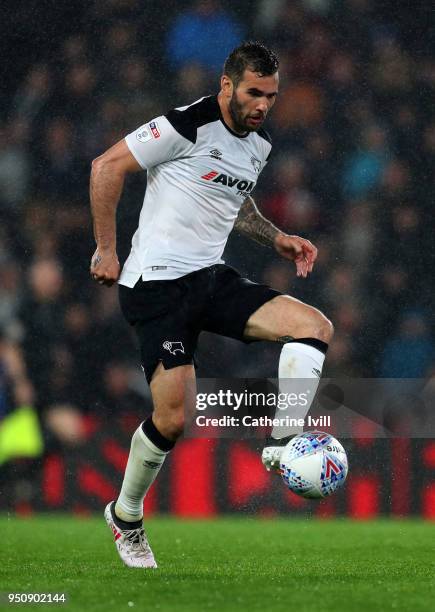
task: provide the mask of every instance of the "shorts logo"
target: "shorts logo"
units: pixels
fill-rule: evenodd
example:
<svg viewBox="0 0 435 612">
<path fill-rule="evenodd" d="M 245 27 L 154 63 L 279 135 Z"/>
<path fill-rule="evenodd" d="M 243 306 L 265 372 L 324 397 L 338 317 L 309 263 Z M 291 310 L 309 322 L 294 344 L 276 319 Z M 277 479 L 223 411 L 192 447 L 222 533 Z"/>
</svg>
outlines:
<svg viewBox="0 0 435 612">
<path fill-rule="evenodd" d="M 145 142 L 149 141 L 152 137 L 151 133 L 146 128 L 145 126 L 141 126 L 136 132 L 136 139 L 141 142 Z"/>
<path fill-rule="evenodd" d="M 160 135 L 161 135 L 156 122 L 151 122 L 149 125 L 150 128 L 153 136 L 156 139 L 160 137 Z"/>
<path fill-rule="evenodd" d="M 181 353 L 185 354 L 184 346 L 183 346 L 182 342 L 178 341 L 172 342 L 168 341 L 164 341 L 162 345 L 164 349 L 169 351 L 171 354 L 175 355 L 177 351 L 181 352 Z"/>
</svg>

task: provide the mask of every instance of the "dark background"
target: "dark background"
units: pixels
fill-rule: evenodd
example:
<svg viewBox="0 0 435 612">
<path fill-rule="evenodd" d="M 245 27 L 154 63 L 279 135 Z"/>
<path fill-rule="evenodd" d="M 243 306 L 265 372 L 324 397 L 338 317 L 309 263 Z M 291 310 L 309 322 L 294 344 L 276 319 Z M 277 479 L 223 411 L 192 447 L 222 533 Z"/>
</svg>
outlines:
<svg viewBox="0 0 435 612">
<path fill-rule="evenodd" d="M 131 428 L 152 409 L 140 368 L 134 338 L 119 312 L 116 287 L 109 289 L 94 285 L 87 272 L 94 247 L 87 193 L 91 160 L 137 126 L 171 109 L 218 91 L 220 67 L 227 53 L 243 39 L 258 38 L 276 50 L 281 60 L 281 93 L 267 125 L 274 141 L 273 154 L 254 194 L 262 212 L 285 231 L 307 237 L 319 247 L 319 260 L 310 279 L 295 279 L 294 269 L 271 252 L 237 235 L 231 235 L 226 252 L 226 261 L 254 280 L 262 281 L 318 307 L 333 321 L 336 331 L 324 369 L 327 376 L 430 378 L 434 374 L 435 356 L 432 301 L 434 292 L 433 197 L 435 182 L 435 67 L 434 14 L 429 3 L 321 0 L 237 2 L 142 2 L 138 0 L 55 2 L 29 1 L 2 2 L 0 21 L 1 84 L 0 137 L 0 433 L 26 405 L 37 416 L 45 453 L 13 446 L 2 455 L 0 434 L 0 482 L 7 483 L 9 495 L 0 493 L 0 507 L 16 507 L 34 501 L 45 461 L 84 450 L 102 425 L 129 414 Z M 247 347 L 229 340 L 203 334 L 198 353 L 200 376 L 275 377 L 280 347 L 263 343 Z M 143 173 L 128 179 L 118 211 L 119 256 L 125 259 L 142 202 L 147 177 Z M 35 431 L 25 430 L 20 437 L 32 441 Z M 383 461 L 375 451 L 371 459 Z"/>
</svg>

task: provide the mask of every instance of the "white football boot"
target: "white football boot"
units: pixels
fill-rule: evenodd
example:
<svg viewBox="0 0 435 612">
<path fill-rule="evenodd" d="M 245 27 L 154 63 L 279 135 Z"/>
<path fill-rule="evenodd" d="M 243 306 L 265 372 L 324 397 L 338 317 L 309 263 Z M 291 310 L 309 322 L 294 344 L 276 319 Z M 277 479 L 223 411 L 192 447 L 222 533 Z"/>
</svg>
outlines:
<svg viewBox="0 0 435 612">
<path fill-rule="evenodd" d="M 268 472 L 272 469 L 278 471 L 280 467 L 280 458 L 285 446 L 268 446 L 263 449 L 261 458 L 262 462 Z"/>
<path fill-rule="evenodd" d="M 140 568 L 158 568 L 155 559 L 142 526 L 138 528 L 126 530 L 119 528 L 116 524 L 113 515 L 114 500 L 105 507 L 104 516 L 107 524 L 114 535 L 115 544 L 123 563 L 129 567 Z"/>
</svg>

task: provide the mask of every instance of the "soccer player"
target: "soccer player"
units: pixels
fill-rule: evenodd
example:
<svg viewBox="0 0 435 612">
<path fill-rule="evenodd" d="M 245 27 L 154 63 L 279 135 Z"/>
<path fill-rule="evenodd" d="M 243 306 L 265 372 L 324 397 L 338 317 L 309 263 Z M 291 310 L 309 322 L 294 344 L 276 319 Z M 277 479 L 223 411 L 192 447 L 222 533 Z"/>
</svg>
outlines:
<svg viewBox="0 0 435 612">
<path fill-rule="evenodd" d="M 265 45 L 248 41 L 232 51 L 226 60 L 218 94 L 204 97 L 190 105 L 177 108 L 144 124 L 95 160 L 92 165 L 90 195 L 97 247 L 91 261 L 90 273 L 96 281 L 109 286 L 118 281 L 121 310 L 137 334 L 140 344 L 142 366 L 151 390 L 154 408 L 152 416 L 142 423 L 133 435 L 128 461 L 119 497 L 105 508 L 105 518 L 114 534 L 117 548 L 123 562 L 130 567 L 158 567 L 142 527 L 143 500 L 168 454 L 183 431 L 187 385 L 195 379 L 193 359 L 200 331 L 205 330 L 247 342 L 264 340 L 282 343 L 278 371 L 280 380 L 304 378 L 318 380 L 333 331 L 330 321 L 318 310 L 267 286 L 250 282 L 220 259 L 233 226 L 264 246 L 274 248 L 283 258 L 295 262 L 297 275 L 304 278 L 312 271 L 318 251 L 309 240 L 282 232 L 261 215 L 251 195 L 258 178 L 270 155 L 272 141 L 262 126 L 278 95 L 278 58 Z M 132 240 L 131 252 L 121 272 L 116 251 L 116 210 L 126 174 L 147 170 L 147 186 L 138 228 Z M 282 447 L 272 446 L 264 448 L 262 460 L 268 470 L 278 461 Z"/>
</svg>

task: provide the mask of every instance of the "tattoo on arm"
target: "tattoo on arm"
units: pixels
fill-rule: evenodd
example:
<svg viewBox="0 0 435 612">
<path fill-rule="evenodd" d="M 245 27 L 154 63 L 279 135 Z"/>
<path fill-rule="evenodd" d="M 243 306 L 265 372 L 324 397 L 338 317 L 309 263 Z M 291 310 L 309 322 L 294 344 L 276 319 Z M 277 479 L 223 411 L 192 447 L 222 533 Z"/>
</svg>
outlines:
<svg viewBox="0 0 435 612">
<path fill-rule="evenodd" d="M 248 196 L 243 203 L 239 212 L 238 217 L 235 223 L 234 228 L 261 244 L 267 246 L 273 246 L 275 238 L 279 231 L 275 226 L 260 213 L 252 197 Z"/>
</svg>

